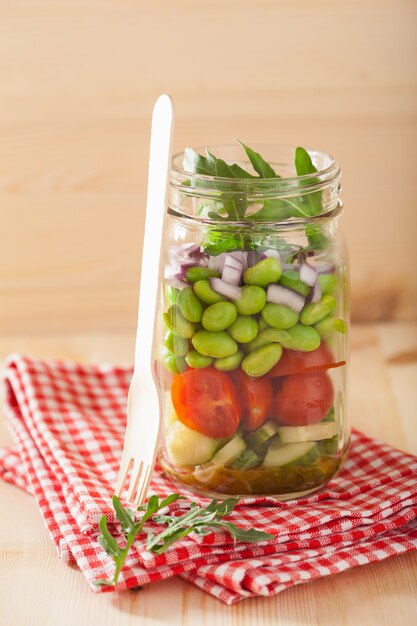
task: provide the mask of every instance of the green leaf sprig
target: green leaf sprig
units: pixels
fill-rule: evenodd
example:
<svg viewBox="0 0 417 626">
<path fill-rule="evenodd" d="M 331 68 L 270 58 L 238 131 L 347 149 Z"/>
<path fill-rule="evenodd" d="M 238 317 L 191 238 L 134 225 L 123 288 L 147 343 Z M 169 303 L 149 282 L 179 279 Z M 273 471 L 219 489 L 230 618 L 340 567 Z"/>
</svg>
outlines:
<svg viewBox="0 0 417 626">
<path fill-rule="evenodd" d="M 114 577 L 110 580 L 102 579 L 95 580 L 95 584 L 100 585 L 113 586 L 117 583 L 127 556 L 134 542 L 143 529 L 145 522 L 151 519 L 156 524 L 166 526 L 161 532 L 155 534 L 151 531 L 147 531 L 146 549 L 157 554 L 162 554 L 175 542 L 193 532 L 201 536 L 207 534 L 213 529 L 219 529 L 228 531 L 235 541 L 254 542 L 273 540 L 274 535 L 255 529 L 244 529 L 222 519 L 230 514 L 239 502 L 238 498 L 229 498 L 221 502 L 214 500 L 205 508 L 200 506 L 193 502 L 189 505 L 189 509 L 183 515 L 172 515 L 167 513 L 155 515 L 161 510 L 177 500 L 184 498 L 178 494 L 173 494 L 160 501 L 156 495 L 150 497 L 146 505 L 138 507 L 137 511 L 144 511 L 140 521 L 135 522 L 135 512 L 124 507 L 117 496 L 113 496 L 113 506 L 118 520 L 120 521 L 125 544 L 123 549 L 108 528 L 105 515 L 100 520 L 98 541 L 105 552 L 113 558 L 115 565 Z"/>
</svg>

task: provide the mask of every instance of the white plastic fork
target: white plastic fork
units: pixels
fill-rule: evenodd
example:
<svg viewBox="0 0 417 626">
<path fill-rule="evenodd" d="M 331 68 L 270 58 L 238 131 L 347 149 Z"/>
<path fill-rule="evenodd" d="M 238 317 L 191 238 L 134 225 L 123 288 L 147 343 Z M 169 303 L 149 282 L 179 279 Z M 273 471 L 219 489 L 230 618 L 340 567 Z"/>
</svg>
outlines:
<svg viewBox="0 0 417 626">
<path fill-rule="evenodd" d="M 160 278 L 160 257 L 164 216 L 166 210 L 168 177 L 171 160 L 171 151 L 173 116 L 173 107 L 171 98 L 167 95 L 160 95 L 154 106 L 152 120 L 148 177 L 147 201 L 141 271 L 137 332 L 136 336 L 134 370 L 128 394 L 127 411 L 127 424 L 123 450 L 115 494 L 121 496 L 130 469 L 131 471 L 126 498 L 137 506 L 143 502 L 146 497 L 156 458 L 161 428 L 161 412 L 154 371 L 152 350 L 153 342 L 153 335 Z"/>
</svg>

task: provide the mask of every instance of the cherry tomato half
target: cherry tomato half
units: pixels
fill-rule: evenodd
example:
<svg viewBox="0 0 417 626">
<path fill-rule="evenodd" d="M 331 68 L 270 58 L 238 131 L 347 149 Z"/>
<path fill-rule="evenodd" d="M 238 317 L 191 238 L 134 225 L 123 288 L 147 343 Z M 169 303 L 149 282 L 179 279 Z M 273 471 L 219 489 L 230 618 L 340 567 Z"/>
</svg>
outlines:
<svg viewBox="0 0 417 626">
<path fill-rule="evenodd" d="M 239 425 L 241 414 L 240 406 L 233 383 L 229 376 L 225 373 L 210 367 L 203 369 L 190 369 L 183 373 L 175 376 L 171 389 L 172 402 L 179 419 L 188 427 L 214 438 L 222 438 L 234 435 Z"/>
<path fill-rule="evenodd" d="M 281 423 L 294 426 L 313 424 L 318 422 L 325 417 L 333 404 L 334 394 L 333 386 L 330 378 L 327 373 L 320 372 L 316 373 L 295 374 L 283 379 L 282 385 L 278 388 L 271 403 L 271 413 L 275 420 Z"/>
<path fill-rule="evenodd" d="M 242 418 L 246 429 L 250 431 L 257 429 L 263 424 L 267 416 L 272 397 L 272 384 L 270 378 L 264 377 L 255 379 L 247 376 L 240 368 L 233 373 L 236 389 L 240 398 L 242 410 Z"/>
<path fill-rule="evenodd" d="M 345 365 L 345 361 L 340 361 L 336 362 L 331 350 L 322 342 L 319 348 L 311 352 L 307 352 L 284 349 L 281 357 L 279 361 L 269 373 L 270 377 L 289 376 L 287 375 L 320 371 Z"/>
</svg>

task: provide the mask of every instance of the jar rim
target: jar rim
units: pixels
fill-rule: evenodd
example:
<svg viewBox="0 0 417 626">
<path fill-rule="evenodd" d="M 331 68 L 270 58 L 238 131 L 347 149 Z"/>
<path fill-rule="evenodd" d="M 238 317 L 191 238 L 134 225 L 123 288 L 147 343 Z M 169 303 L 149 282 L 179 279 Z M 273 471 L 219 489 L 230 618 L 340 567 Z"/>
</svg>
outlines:
<svg viewBox="0 0 417 626">
<path fill-rule="evenodd" d="M 320 157 L 326 159 L 327 163 L 326 167 L 318 168 L 317 172 L 303 175 L 257 178 L 232 178 L 215 176 L 204 174 L 197 174 L 177 165 L 176 161 L 183 157 L 186 149 L 173 154 L 170 170 L 170 174 L 177 175 L 191 176 L 197 181 L 203 182 L 218 181 L 226 183 L 232 187 L 237 186 L 244 187 L 250 187 L 254 185 L 262 187 L 272 187 L 275 191 L 280 186 L 288 186 L 295 185 L 299 190 L 299 181 L 305 182 L 311 179 L 316 179 L 311 185 L 317 185 L 317 179 L 322 183 L 328 183 L 338 178 L 341 173 L 341 168 L 333 156 L 326 152 L 310 148 L 305 149 L 311 157 Z M 291 150 L 295 153 L 297 146 L 286 144 L 263 143 L 255 145 L 258 150 L 267 149 L 282 149 Z M 197 147 L 192 149 L 200 153 L 208 149 L 211 151 L 225 151 L 236 147 L 236 145 L 230 144 L 224 144 L 204 147 Z M 288 166 L 288 163 L 275 163 L 275 165 Z M 241 162 L 245 161 L 250 164 L 249 159 L 240 159 Z M 169 181 L 177 186 L 176 181 Z M 309 185 L 303 184 L 303 189 Z M 205 188 L 199 186 L 199 190 Z"/>
<path fill-rule="evenodd" d="M 174 201 L 175 208 L 170 204 L 169 214 L 191 219 L 196 222 L 212 224 L 225 224 L 225 220 L 210 219 L 181 210 L 179 198 L 198 198 L 202 200 L 219 200 L 219 196 L 237 201 L 243 197 L 254 204 L 276 199 L 288 200 L 327 190 L 330 202 L 326 204 L 321 212 L 315 215 L 302 215 L 279 219 L 255 221 L 260 225 L 275 224 L 297 226 L 324 218 L 328 219 L 336 216 L 342 211 L 342 204 L 338 197 L 340 186 L 341 168 L 334 158 L 328 153 L 311 149 L 306 149 L 318 171 L 300 176 L 292 175 L 264 178 L 254 175 L 249 178 L 231 178 L 191 172 L 183 163 L 187 148 L 173 156 L 170 171 L 169 182 L 170 194 Z M 253 149 L 263 154 L 273 168 L 281 173 L 294 170 L 294 158 L 296 147 L 282 144 L 265 143 L 253 145 Z M 226 161 L 237 163 L 245 168 L 252 167 L 249 159 L 236 157 L 239 144 L 231 144 L 192 149 L 202 155 L 207 150 Z M 241 219 L 227 219 L 227 224 L 246 225 L 256 223 L 249 214 Z M 279 155 L 280 163 L 276 158 L 272 155 Z"/>
</svg>

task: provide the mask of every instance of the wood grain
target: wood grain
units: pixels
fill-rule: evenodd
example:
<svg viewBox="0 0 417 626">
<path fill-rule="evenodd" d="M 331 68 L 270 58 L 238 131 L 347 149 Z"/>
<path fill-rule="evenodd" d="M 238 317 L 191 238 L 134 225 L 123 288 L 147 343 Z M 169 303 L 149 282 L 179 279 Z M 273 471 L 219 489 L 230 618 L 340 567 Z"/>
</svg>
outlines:
<svg viewBox="0 0 417 626">
<path fill-rule="evenodd" d="M 409 278 L 410 271 L 417 263 L 415 199 L 417 195 L 416 166 L 417 42 L 415 35 L 417 4 L 411 0 L 299 0 L 245 0 L 213 1 L 113 0 L 31 1 L 0 3 L 0 224 L 0 329 L 11 332 L 48 330 L 129 329 L 135 326 L 138 263 L 142 234 L 150 112 L 155 96 L 166 90 L 175 97 L 177 115 L 175 146 L 228 143 L 234 135 L 252 141 L 271 141 L 317 147 L 333 153 L 342 164 L 345 208 L 343 223 L 351 251 L 354 317 L 359 320 L 416 318 L 417 282 Z"/>
<path fill-rule="evenodd" d="M 151 585 L 138 592 L 96 595 L 89 590 L 80 571 L 60 561 L 50 542 L 33 499 L 10 485 L 0 483 L 0 601 L 2 626 L 89 626 L 96 623 L 105 626 L 149 626 L 153 625 L 192 626 L 276 626 L 333 625 L 354 626 L 391 626 L 397 622 L 404 626 L 414 626 L 417 609 L 417 556 L 415 552 L 358 568 L 290 589 L 272 598 L 259 598 L 245 601 L 235 607 L 228 607 L 179 579 L 173 579 Z M 417 440 L 415 424 L 417 365 L 414 361 L 398 362 L 398 355 L 417 349 L 417 324 L 396 322 L 391 324 L 359 325 L 353 327 L 350 395 L 351 419 L 354 426 L 393 445 L 417 455 Z M 0 335 L 0 358 L 13 350 L 44 357 L 61 357 L 80 361 L 129 363 L 133 355 L 133 336 L 130 332 L 96 333 L 51 333 L 32 337 Z M 0 418 L 0 446 L 10 441 Z"/>
</svg>

